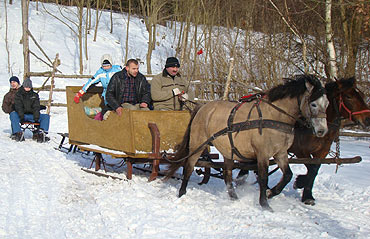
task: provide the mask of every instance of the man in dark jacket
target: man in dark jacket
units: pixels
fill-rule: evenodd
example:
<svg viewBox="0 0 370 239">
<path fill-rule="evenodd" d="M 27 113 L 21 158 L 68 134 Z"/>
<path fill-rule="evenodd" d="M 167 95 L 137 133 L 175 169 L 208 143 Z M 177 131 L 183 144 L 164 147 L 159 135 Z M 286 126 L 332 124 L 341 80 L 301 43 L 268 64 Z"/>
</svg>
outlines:
<svg viewBox="0 0 370 239">
<path fill-rule="evenodd" d="M 33 138 L 37 140 L 37 142 L 46 142 L 49 138 L 45 136 L 47 133 L 49 128 L 50 116 L 46 114 L 40 114 L 40 102 L 38 94 L 34 92 L 32 88 L 32 81 L 28 78 L 24 80 L 23 84 L 18 91 L 15 96 L 15 111 L 11 112 L 10 116 L 12 131 L 15 136 L 16 141 L 20 141 L 24 140 L 23 134 L 19 123 L 28 122 L 40 122 L 40 128 L 36 134 Z"/>
<path fill-rule="evenodd" d="M 14 107 L 14 101 L 15 95 L 17 92 L 20 86 L 20 82 L 18 78 L 19 77 L 13 76 L 9 79 L 10 84 L 10 88 L 11 87 L 8 93 L 4 96 L 2 105 L 2 109 L 5 113 L 9 114 L 13 111 L 15 110 Z"/>
<path fill-rule="evenodd" d="M 146 79 L 144 75 L 139 72 L 139 65 L 138 61 L 134 59 L 127 60 L 126 66 L 123 70 L 114 74 L 109 83 L 106 94 L 107 106 L 107 110 L 111 110 L 115 111 L 118 115 L 122 115 L 122 109 L 125 108 L 133 110 L 149 110 L 149 105 L 151 102 L 150 90 L 150 86 Z M 109 114 L 107 113 L 104 118 L 105 120 Z"/>
</svg>

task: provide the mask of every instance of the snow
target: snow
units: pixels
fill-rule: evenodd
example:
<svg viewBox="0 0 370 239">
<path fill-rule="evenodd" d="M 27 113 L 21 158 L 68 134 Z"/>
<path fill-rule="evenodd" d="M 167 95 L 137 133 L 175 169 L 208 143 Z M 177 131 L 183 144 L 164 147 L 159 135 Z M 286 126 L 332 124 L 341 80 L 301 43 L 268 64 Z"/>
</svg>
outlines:
<svg viewBox="0 0 370 239">
<path fill-rule="evenodd" d="M 301 190 L 293 190 L 293 179 L 279 196 L 269 200 L 270 206 L 274 209 L 274 213 L 262 211 L 258 203 L 259 191 L 252 174 L 245 184 L 236 188 L 240 200 L 232 201 L 228 198 L 223 181 L 212 177 L 207 185 L 198 185 L 202 178 L 194 173 L 189 183 L 186 195 L 180 198 L 176 197 L 182 181 L 174 179 L 164 182 L 159 179 L 148 183 L 149 174 L 134 169 L 133 180 L 115 180 L 86 173 L 80 169 L 90 165 L 93 156 L 79 153 L 67 154 L 54 149 L 58 147 L 61 137 L 57 132 L 68 133 L 68 122 L 66 109 L 56 107 L 51 110 L 50 143 L 40 144 L 31 140 L 31 133 L 27 131 L 25 142 L 15 142 L 10 139 L 10 122 L 7 114 L 0 112 L 0 163 L 0 238 L 176 238 L 370 238 L 370 170 L 369 141 L 342 137 L 340 146 L 342 157 L 362 156 L 362 163 L 339 166 L 338 173 L 335 173 L 335 165 L 323 165 L 317 178 L 313 192 L 316 199 L 316 206 L 305 205 L 300 202 Z M 69 29 L 43 12 L 40 6 L 38 13 L 35 9 L 35 2 L 30 2 L 31 21 L 30 30 L 52 59 L 59 52 L 63 63 L 60 68 L 64 74 L 78 73 L 76 43 Z M 115 24 L 115 34 L 109 34 L 109 13 L 104 13 L 100 24 L 97 42 L 92 41 L 93 36 L 89 36 L 89 62 L 85 64 L 84 74 L 93 74 L 98 68 L 101 55 L 110 52 L 117 64 L 122 64 L 125 34 L 124 25 L 127 18 L 114 13 Z M 10 64 L 15 75 L 23 77 L 22 45 L 18 44 L 21 36 L 21 20 L 20 1 L 14 1 L 14 5 L 8 5 L 8 20 L 11 24 L 8 34 L 11 58 Z M 130 35 L 130 57 L 145 59 L 147 34 L 143 25 L 138 18 L 131 18 Z M 0 66 L 0 94 L 4 95 L 9 88 L 5 42 L 4 0 L 0 4 L 0 47 L 1 51 Z M 159 34 L 166 34 L 166 38 L 154 53 L 153 62 L 153 72 L 159 72 L 164 64 L 164 59 L 174 53 L 170 47 L 172 30 L 160 27 Z M 57 79 L 57 88 L 73 85 L 82 85 L 86 80 Z M 126 167 L 118 168 L 110 166 L 107 171 L 118 177 L 125 177 Z M 45 71 L 49 69 L 31 57 L 32 71 Z M 305 173 L 305 167 L 301 165 L 291 165 L 294 175 Z M 281 175 L 277 173 L 270 177 L 270 185 L 277 183 Z M 56 93 L 55 102 L 65 102 L 64 93 Z M 34 86 L 41 86 L 44 78 L 32 78 Z M 105 156 L 106 161 L 110 164 L 121 160 Z M 46 4 L 47 9 L 57 12 L 55 5 Z M 146 67 L 142 64 L 140 70 L 145 73 Z M 41 97 L 46 99 L 47 93 L 42 93 Z"/>
</svg>

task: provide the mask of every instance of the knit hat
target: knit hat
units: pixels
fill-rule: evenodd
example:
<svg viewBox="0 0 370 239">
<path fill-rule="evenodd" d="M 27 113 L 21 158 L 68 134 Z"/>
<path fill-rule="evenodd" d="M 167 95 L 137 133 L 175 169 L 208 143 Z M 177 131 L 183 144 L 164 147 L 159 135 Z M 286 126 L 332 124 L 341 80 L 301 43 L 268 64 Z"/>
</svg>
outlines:
<svg viewBox="0 0 370 239">
<path fill-rule="evenodd" d="M 166 61 L 166 63 L 165 68 L 172 67 L 180 67 L 180 64 L 177 58 L 175 57 L 168 57 Z"/>
<path fill-rule="evenodd" d="M 17 84 L 20 84 L 20 82 L 18 78 L 19 77 L 13 76 L 9 79 L 10 84 L 12 81 L 19 83 Z"/>
<path fill-rule="evenodd" d="M 101 59 L 101 62 L 102 66 L 107 65 L 112 65 L 112 58 L 110 54 L 104 54 Z"/>
<path fill-rule="evenodd" d="M 32 88 L 32 81 L 28 78 L 26 78 L 23 83 L 23 88 Z"/>
</svg>

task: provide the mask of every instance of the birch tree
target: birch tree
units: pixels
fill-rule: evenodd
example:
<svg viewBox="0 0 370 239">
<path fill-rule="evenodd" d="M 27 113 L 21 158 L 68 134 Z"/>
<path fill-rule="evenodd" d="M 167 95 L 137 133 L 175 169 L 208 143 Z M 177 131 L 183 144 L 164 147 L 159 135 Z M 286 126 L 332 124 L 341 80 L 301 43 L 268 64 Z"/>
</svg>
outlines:
<svg viewBox="0 0 370 239">
<path fill-rule="evenodd" d="M 337 79 L 338 75 L 338 70 L 336 60 L 336 54 L 334 44 L 333 34 L 332 25 L 332 0 L 326 0 L 325 3 L 325 32 L 327 48 L 328 56 L 328 67 L 329 79 L 334 80 L 332 79 Z"/>
</svg>

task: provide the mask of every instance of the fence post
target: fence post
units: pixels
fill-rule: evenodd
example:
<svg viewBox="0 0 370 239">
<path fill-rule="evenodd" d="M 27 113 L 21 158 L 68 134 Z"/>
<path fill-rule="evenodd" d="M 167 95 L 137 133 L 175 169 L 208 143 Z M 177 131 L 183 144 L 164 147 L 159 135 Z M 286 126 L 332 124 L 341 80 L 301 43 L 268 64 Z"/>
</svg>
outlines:
<svg viewBox="0 0 370 239">
<path fill-rule="evenodd" d="M 51 106 L 52 97 L 54 85 L 54 79 L 56 70 L 57 72 L 57 68 L 60 64 L 59 55 L 59 53 L 57 53 L 53 63 L 53 68 L 51 76 L 51 83 L 50 87 L 49 96 L 47 107 L 47 112 L 48 116 L 50 114 Z"/>
</svg>

